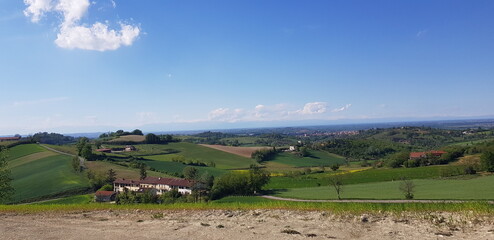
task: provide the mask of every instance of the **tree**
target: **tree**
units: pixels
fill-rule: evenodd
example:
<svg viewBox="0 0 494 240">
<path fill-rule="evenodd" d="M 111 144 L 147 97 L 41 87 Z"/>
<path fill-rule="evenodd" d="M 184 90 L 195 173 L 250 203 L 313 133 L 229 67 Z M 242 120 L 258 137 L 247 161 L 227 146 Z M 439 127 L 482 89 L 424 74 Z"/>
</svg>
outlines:
<svg viewBox="0 0 494 240">
<path fill-rule="evenodd" d="M 250 190 L 251 194 L 257 194 L 257 192 L 261 190 L 262 186 L 263 186 L 269 182 L 270 178 L 270 174 L 266 171 L 262 170 L 258 165 L 253 164 L 251 166 L 250 164 L 248 184 L 250 185 Z"/>
<path fill-rule="evenodd" d="M 331 186 L 335 189 L 338 199 L 339 200 L 341 200 L 341 196 L 340 196 L 343 189 L 343 180 L 341 175 L 333 175 L 329 177 L 328 180 Z"/>
<path fill-rule="evenodd" d="M 193 167 L 188 166 L 183 169 L 183 174 L 186 179 L 191 180 L 196 180 L 196 179 L 198 176 L 198 169 L 194 167 Z"/>
<path fill-rule="evenodd" d="M 482 154 L 481 159 L 481 164 L 484 170 L 491 172 L 494 172 L 494 149 L 489 149 Z"/>
<path fill-rule="evenodd" d="M 116 173 L 113 169 L 109 169 L 107 172 L 106 182 L 110 184 L 114 184 L 113 183 L 116 179 L 117 174 Z"/>
<path fill-rule="evenodd" d="M 412 180 L 411 180 L 404 178 L 400 184 L 399 188 L 404 194 L 406 199 L 413 199 L 414 197 L 414 191 L 415 185 Z"/>
<path fill-rule="evenodd" d="M 92 146 L 89 144 L 85 144 L 80 153 L 80 156 L 89 161 L 93 159 Z"/>
<path fill-rule="evenodd" d="M 141 135 L 142 137 L 143 133 L 141 130 L 137 129 L 136 129 L 132 131 L 131 134 L 132 135 Z"/>
<path fill-rule="evenodd" d="M 78 143 L 77 141 L 76 147 L 78 151 L 78 155 L 81 156 L 82 156 L 81 154 L 85 146 L 89 143 L 89 139 L 85 137 L 81 137 L 83 138 L 79 138 Z"/>
<path fill-rule="evenodd" d="M 150 133 L 145 136 L 145 140 L 147 144 L 155 144 L 160 143 L 160 138 L 156 135 L 152 133 Z"/>
<path fill-rule="evenodd" d="M 142 180 L 146 178 L 147 176 L 146 165 L 144 164 L 140 164 L 140 179 Z"/>
<path fill-rule="evenodd" d="M 79 172 L 81 171 L 80 160 L 78 156 L 74 156 L 72 160 L 72 166 L 74 171 Z"/>
<path fill-rule="evenodd" d="M 8 161 L 7 163 L 6 154 L 7 149 L 5 147 L 1 146 L 0 147 L 0 203 L 3 203 L 11 199 L 14 192 L 14 188 L 11 185 L 11 183 L 12 179 L 10 175 L 10 171 L 7 167 Z"/>
<path fill-rule="evenodd" d="M 339 164 L 335 164 L 330 167 L 333 171 L 337 171 L 339 169 L 340 165 Z"/>
</svg>

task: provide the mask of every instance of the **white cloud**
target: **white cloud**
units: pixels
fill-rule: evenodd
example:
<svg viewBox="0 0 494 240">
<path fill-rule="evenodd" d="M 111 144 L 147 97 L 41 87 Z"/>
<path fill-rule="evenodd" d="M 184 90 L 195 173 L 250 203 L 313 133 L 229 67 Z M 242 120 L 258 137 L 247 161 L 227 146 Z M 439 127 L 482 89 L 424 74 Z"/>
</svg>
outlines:
<svg viewBox="0 0 494 240">
<path fill-rule="evenodd" d="M 147 124 L 154 123 L 158 122 L 158 117 L 156 113 L 154 112 L 138 112 L 136 114 L 138 118 L 139 123 L 142 124 Z"/>
<path fill-rule="evenodd" d="M 421 30 L 416 33 L 416 37 L 418 38 L 422 38 L 423 37 L 427 34 L 428 30 L 426 29 L 422 30 Z"/>
<path fill-rule="evenodd" d="M 114 0 L 110 0 L 113 8 L 116 8 L 116 2 Z"/>
<path fill-rule="evenodd" d="M 237 108 L 237 109 L 222 108 L 218 108 L 210 112 L 208 116 L 208 119 L 213 121 L 230 122 L 236 122 L 244 119 L 245 115 L 245 111 L 242 109 Z"/>
<path fill-rule="evenodd" d="M 25 5 L 29 5 L 28 6 L 24 11 L 25 16 L 30 17 L 32 22 L 39 22 L 39 21 L 44 14 L 44 13 L 52 10 L 52 0 L 24 0 Z"/>
<path fill-rule="evenodd" d="M 31 18 L 31 21 L 38 22 L 44 13 L 53 12 L 62 14 L 63 19 L 59 26 L 59 32 L 55 41 L 60 48 L 92 50 L 100 51 L 115 50 L 123 46 L 130 46 L 136 40 L 140 33 L 140 29 L 138 26 L 120 23 L 120 30 L 109 29 L 108 23 L 97 22 L 90 26 L 80 23 L 81 19 L 87 12 L 91 4 L 88 0 L 24 0 L 24 3 L 28 6 L 24 12 L 26 16 Z"/>
<path fill-rule="evenodd" d="M 333 109 L 332 112 L 339 112 L 344 111 L 348 109 L 353 105 L 351 104 L 346 104 L 346 105 L 340 108 Z"/>
<path fill-rule="evenodd" d="M 303 109 L 302 110 L 298 110 L 297 113 L 304 115 L 320 114 L 326 112 L 326 108 L 327 104 L 326 102 L 313 102 L 311 103 L 307 103 L 305 104 Z"/>
</svg>

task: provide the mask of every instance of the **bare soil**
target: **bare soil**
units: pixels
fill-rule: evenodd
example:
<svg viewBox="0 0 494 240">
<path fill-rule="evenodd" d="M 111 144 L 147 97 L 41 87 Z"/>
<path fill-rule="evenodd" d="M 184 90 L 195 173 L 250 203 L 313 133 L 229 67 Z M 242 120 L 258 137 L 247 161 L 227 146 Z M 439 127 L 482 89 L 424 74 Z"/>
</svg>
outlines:
<svg viewBox="0 0 494 240">
<path fill-rule="evenodd" d="M 165 211 L 147 211 L 136 210 L 132 211 L 99 211 L 64 213 L 38 213 L 34 214 L 0 213 L 0 239 L 187 239 L 232 239 L 236 240 L 249 239 L 261 239 L 265 240 L 274 239 L 387 239 L 494 239 L 494 233 L 493 216 L 475 216 L 470 213 L 455 214 L 447 213 L 407 213 L 399 215 L 376 214 L 352 215 L 333 214 L 325 211 L 263 210 L 245 210 L 231 211 L 227 210 Z"/>
<path fill-rule="evenodd" d="M 200 145 L 218 150 L 226 152 L 240 156 L 244 157 L 251 158 L 251 156 L 254 151 L 267 148 L 268 147 L 236 147 L 230 146 L 216 145 L 200 144 Z"/>
</svg>

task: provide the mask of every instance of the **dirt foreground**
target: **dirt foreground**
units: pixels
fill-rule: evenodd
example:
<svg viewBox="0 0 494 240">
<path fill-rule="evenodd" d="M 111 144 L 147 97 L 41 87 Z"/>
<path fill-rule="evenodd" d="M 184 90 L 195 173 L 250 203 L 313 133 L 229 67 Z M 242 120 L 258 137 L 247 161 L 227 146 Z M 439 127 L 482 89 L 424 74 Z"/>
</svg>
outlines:
<svg viewBox="0 0 494 240">
<path fill-rule="evenodd" d="M 64 213 L 40 213 L 30 214 L 8 213 L 0 213 L 0 239 L 187 239 L 231 239 L 235 240 L 248 239 L 260 239 L 264 240 L 273 239 L 386 239 L 494 239 L 494 233 L 493 216 L 476 216 L 472 214 L 428 213 L 410 213 L 398 215 L 375 214 L 369 215 L 337 215 L 322 211 L 266 210 L 241 210 L 235 211 L 223 210 L 143 211 L 139 210 L 129 211 L 113 211 L 99 211 Z"/>
</svg>

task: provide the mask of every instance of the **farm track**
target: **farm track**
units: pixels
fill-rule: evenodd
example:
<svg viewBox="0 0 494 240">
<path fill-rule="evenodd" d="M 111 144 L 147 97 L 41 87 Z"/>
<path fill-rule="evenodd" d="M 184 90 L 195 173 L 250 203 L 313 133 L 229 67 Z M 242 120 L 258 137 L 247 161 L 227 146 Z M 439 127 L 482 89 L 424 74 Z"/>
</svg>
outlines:
<svg viewBox="0 0 494 240">
<path fill-rule="evenodd" d="M 353 203 L 464 203 L 469 201 L 459 200 L 382 200 L 362 199 L 360 200 L 356 199 L 352 199 L 330 200 L 317 200 L 303 199 L 285 198 L 267 195 L 260 196 L 267 199 L 284 201 L 303 202 L 330 202 Z M 494 201 L 486 201 L 490 204 L 494 204 Z"/>
<path fill-rule="evenodd" d="M 69 156 L 73 157 L 77 156 L 76 155 L 60 151 L 49 147 L 44 145 L 39 144 L 39 146 L 43 147 L 50 151 L 55 152 L 60 154 Z M 85 163 L 85 159 L 82 157 L 78 156 L 80 162 L 80 166 L 84 168 L 86 168 Z"/>
</svg>

